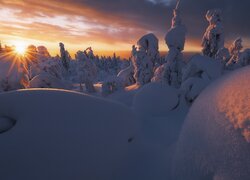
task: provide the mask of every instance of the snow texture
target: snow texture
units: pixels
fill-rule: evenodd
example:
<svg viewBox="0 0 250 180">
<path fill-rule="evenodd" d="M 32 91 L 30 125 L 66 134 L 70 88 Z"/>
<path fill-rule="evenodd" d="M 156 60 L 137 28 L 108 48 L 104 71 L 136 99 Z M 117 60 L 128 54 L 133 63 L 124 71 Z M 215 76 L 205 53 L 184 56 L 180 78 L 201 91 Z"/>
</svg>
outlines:
<svg viewBox="0 0 250 180">
<path fill-rule="evenodd" d="M 250 68 L 247 67 L 227 75 L 214 83 L 205 90 L 194 103 L 185 121 L 178 143 L 174 160 L 173 177 L 174 180 L 199 180 L 203 179 L 236 180 L 248 180 L 250 175 L 250 131 L 249 122 L 250 118 L 249 114 L 250 106 L 250 97 L 249 84 Z"/>
</svg>

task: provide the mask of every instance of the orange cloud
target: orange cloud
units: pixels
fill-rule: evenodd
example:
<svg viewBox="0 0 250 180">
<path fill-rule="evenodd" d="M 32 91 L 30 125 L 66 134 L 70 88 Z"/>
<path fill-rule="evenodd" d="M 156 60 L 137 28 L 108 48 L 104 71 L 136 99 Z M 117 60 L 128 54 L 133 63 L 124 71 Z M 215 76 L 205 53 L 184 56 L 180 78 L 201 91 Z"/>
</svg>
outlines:
<svg viewBox="0 0 250 180">
<path fill-rule="evenodd" d="M 130 18 L 125 18 L 123 13 L 107 13 L 99 9 L 94 9 L 87 4 L 79 3 L 71 3 L 71 1 L 47 0 L 40 1 L 26 0 L 2 0 L 0 3 L 1 6 L 0 11 L 0 39 L 2 39 L 4 43 L 11 43 L 11 39 L 19 39 L 35 45 L 44 45 L 48 47 L 54 55 L 58 52 L 58 42 L 64 42 L 69 51 L 73 52 L 91 46 L 98 51 L 111 51 L 130 50 L 131 46 L 144 34 L 153 31 L 155 32 L 161 41 L 161 50 L 167 50 L 167 49 L 163 41 L 164 33 L 155 31 L 154 28 L 147 27 L 146 23 L 139 21 L 136 16 L 130 15 Z M 190 50 L 195 50 L 198 48 L 191 44 L 185 49 Z"/>
</svg>

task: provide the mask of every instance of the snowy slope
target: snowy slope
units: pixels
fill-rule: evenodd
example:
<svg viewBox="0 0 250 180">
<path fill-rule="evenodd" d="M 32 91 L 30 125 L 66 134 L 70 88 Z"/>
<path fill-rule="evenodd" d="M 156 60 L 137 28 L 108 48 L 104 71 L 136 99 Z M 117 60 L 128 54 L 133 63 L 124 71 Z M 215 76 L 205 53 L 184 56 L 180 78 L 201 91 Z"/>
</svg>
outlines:
<svg viewBox="0 0 250 180">
<path fill-rule="evenodd" d="M 121 105 L 82 94 L 56 90 L 26 90 L 0 94 L 0 122 L 6 122 L 0 129 L 9 128 L 13 119 L 17 123 L 8 131 L 0 135 L 0 169 L 1 179 L 8 180 L 24 179 L 29 180 L 33 179 L 40 180 L 74 180 L 80 180 L 85 179 L 90 180 L 105 179 L 109 180 L 114 179 L 119 179 L 119 173 L 128 156 L 128 151 L 136 139 L 137 126 L 132 111 Z"/>
<path fill-rule="evenodd" d="M 222 78 L 211 85 L 201 94 L 192 107 L 185 121 L 178 143 L 174 164 L 174 180 L 198 180 L 205 179 L 228 180 L 249 180 L 250 174 L 250 146 L 249 142 L 250 136 L 249 126 L 250 98 L 250 86 L 249 81 L 250 71 L 250 67 L 246 67 L 230 74 Z"/>
<path fill-rule="evenodd" d="M 134 98 L 133 107 L 135 109 L 136 113 L 141 114 L 145 116 L 154 116 L 159 117 L 166 116 L 169 112 L 170 111 L 175 108 L 178 104 L 179 99 L 178 98 L 177 90 L 167 85 L 159 83 L 149 83 L 141 88 L 135 96 Z"/>
<path fill-rule="evenodd" d="M 165 180 L 170 178 L 171 172 L 171 164 L 176 142 L 177 141 L 181 126 L 186 115 L 188 109 L 185 105 L 184 101 L 179 101 L 177 94 L 177 90 L 167 85 L 155 83 L 150 83 L 137 90 L 135 95 L 132 107 L 134 111 L 141 123 L 139 137 L 136 145 L 130 149 L 129 166 L 126 172 L 120 180 L 155 180 Z"/>
</svg>

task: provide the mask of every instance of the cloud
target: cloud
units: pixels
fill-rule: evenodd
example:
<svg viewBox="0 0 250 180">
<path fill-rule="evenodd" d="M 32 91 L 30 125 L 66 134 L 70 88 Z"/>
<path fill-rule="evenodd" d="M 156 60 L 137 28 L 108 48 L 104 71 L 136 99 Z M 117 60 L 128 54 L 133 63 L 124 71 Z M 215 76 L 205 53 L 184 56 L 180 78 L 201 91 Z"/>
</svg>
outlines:
<svg viewBox="0 0 250 180">
<path fill-rule="evenodd" d="M 167 6 L 171 5 L 172 4 L 174 0 L 145 0 L 154 4 L 163 4 Z"/>
<path fill-rule="evenodd" d="M 46 40 L 54 43 L 58 41 L 63 41 L 76 45 L 82 46 L 86 44 L 86 46 L 99 44 L 99 49 L 101 45 L 111 48 L 118 49 L 121 43 L 120 49 L 124 48 L 129 49 L 131 45 L 135 43 L 137 39 L 145 33 L 152 32 L 156 34 L 163 44 L 163 39 L 171 23 L 172 13 L 176 0 L 82 0 L 45 0 L 41 1 L 25 0 L 1 0 L 0 3 L 0 33 L 6 36 L 20 36 L 31 39 L 42 40 Z M 248 11 L 250 4 L 250 0 L 243 0 L 239 1 L 233 0 L 181 0 L 181 9 L 183 17 L 183 21 L 186 25 L 188 29 L 188 41 L 189 46 L 199 46 L 203 34 L 207 26 L 207 23 L 204 16 L 207 10 L 211 8 L 222 8 L 224 16 L 224 23 L 227 41 L 231 42 L 235 37 L 242 36 L 249 42 L 250 23 L 247 19 L 250 15 L 250 11 Z"/>
</svg>

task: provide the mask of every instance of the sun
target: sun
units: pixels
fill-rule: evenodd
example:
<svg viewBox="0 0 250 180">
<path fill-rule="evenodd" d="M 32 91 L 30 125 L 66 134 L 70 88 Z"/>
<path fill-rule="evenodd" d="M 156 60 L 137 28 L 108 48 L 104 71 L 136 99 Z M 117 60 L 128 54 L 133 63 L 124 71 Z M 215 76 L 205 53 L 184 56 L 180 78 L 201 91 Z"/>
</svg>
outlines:
<svg viewBox="0 0 250 180">
<path fill-rule="evenodd" d="M 24 55 L 26 52 L 26 46 L 24 42 L 15 42 L 14 47 L 15 45 L 15 52 L 20 55 Z"/>
</svg>

